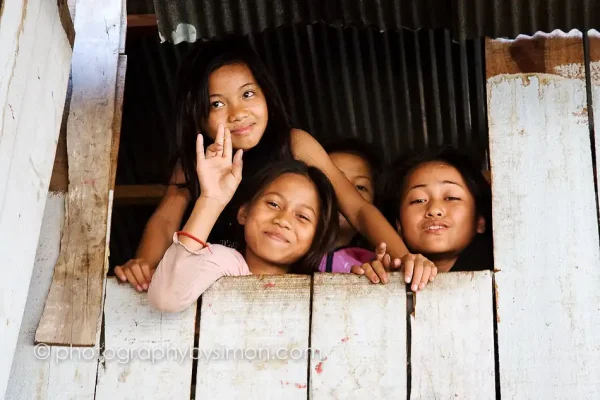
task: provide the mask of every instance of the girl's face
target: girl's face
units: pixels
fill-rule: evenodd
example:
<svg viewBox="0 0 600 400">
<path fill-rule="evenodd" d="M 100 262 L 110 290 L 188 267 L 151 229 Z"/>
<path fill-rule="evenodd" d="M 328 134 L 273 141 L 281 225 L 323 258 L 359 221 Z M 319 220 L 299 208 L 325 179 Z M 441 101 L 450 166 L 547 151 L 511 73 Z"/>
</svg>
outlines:
<svg viewBox="0 0 600 400">
<path fill-rule="evenodd" d="M 217 128 L 220 122 L 230 130 L 233 148 L 247 150 L 252 148 L 258 144 L 267 126 L 268 120 L 268 110 L 266 100 L 261 89 L 247 65 L 243 64 L 233 64 L 223 66 L 212 72 L 209 78 L 209 112 L 208 117 L 201 128 L 214 140 L 217 134 Z"/>
<path fill-rule="evenodd" d="M 373 178 L 371 168 L 367 160 L 358 155 L 352 153 L 337 152 L 328 154 L 330 158 L 335 165 L 356 188 L 359 192 L 368 202 L 373 203 L 374 197 L 374 189 Z M 340 212 L 339 216 L 340 232 L 354 229 Z"/>
<path fill-rule="evenodd" d="M 400 233 L 409 249 L 414 253 L 420 253 L 435 260 L 441 257 L 457 257 L 471 242 L 476 234 L 485 232 L 485 219 L 476 215 L 475 201 L 462 176 L 457 169 L 447 163 L 435 161 L 422 164 L 409 174 L 403 188 L 400 207 L 400 219 L 397 224 Z"/>
<path fill-rule="evenodd" d="M 275 265 L 289 265 L 295 263 L 307 253 L 311 246 L 316 230 L 320 216 L 320 203 L 316 187 L 309 179 L 304 176 L 288 173 L 281 176 L 266 187 L 257 199 L 247 206 L 241 207 L 238 213 L 238 222 L 244 226 L 244 233 L 246 244 L 246 258 L 249 258 L 248 252 L 262 260 Z"/>
</svg>

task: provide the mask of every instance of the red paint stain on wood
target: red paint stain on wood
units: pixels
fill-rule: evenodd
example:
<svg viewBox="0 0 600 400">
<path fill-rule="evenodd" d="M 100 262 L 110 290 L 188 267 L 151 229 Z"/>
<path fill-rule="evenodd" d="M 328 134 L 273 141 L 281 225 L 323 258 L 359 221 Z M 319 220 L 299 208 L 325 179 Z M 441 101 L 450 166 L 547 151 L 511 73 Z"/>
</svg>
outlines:
<svg viewBox="0 0 600 400">
<path fill-rule="evenodd" d="M 295 384 L 296 388 L 303 389 L 301 388 L 305 388 L 308 386 L 305 384 L 301 384 L 297 383 Z"/>
<path fill-rule="evenodd" d="M 217 313 L 215 312 L 213 308 L 212 310 L 212 304 L 210 303 L 209 302 L 208 306 L 211 311 L 215 314 Z"/>
<path fill-rule="evenodd" d="M 83 182 L 83 184 L 87 184 L 86 185 L 90 184 L 92 185 L 96 183 L 96 180 L 94 179 L 85 179 Z"/>
<path fill-rule="evenodd" d="M 326 357 L 320 362 L 319 362 L 315 368 L 315 371 L 319 374 L 321 374 L 323 370 L 323 364 L 327 359 L 327 357 Z"/>
<path fill-rule="evenodd" d="M 341 339 L 341 343 L 345 343 L 349 340 L 351 339 L 348 337 L 346 337 Z"/>
<path fill-rule="evenodd" d="M 279 331 L 278 334 L 281 335 L 285 332 L 283 331 Z"/>
<path fill-rule="evenodd" d="M 275 287 L 275 283 L 269 282 L 271 283 L 267 283 L 263 285 L 263 287 L 264 289 L 271 288 Z"/>
</svg>

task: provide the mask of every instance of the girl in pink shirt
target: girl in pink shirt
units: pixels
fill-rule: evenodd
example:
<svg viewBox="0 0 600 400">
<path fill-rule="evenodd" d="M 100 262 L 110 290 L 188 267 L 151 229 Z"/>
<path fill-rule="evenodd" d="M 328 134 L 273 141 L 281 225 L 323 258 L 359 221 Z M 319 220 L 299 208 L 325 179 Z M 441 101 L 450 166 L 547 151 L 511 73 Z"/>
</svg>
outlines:
<svg viewBox="0 0 600 400">
<path fill-rule="evenodd" d="M 179 312 L 192 305 L 207 288 L 222 276 L 263 275 L 294 273 L 309 274 L 334 242 L 338 226 L 338 211 L 332 186 L 328 179 L 319 169 L 294 160 L 282 161 L 267 166 L 254 176 L 247 188 L 240 193 L 241 204 L 238 209 L 237 220 L 241 228 L 239 251 L 218 244 L 209 245 L 206 241 L 217 219 L 238 188 L 242 175 L 242 150 L 238 150 L 232 159 L 231 133 L 220 124 L 216 140 L 220 145 L 213 151 L 210 147 L 205 154 L 202 134 L 197 137 L 197 170 L 201 192 L 190 217 L 182 231 L 174 234 L 172 243 L 159 264 L 148 289 L 148 296 L 151 306 L 163 312 Z"/>
</svg>

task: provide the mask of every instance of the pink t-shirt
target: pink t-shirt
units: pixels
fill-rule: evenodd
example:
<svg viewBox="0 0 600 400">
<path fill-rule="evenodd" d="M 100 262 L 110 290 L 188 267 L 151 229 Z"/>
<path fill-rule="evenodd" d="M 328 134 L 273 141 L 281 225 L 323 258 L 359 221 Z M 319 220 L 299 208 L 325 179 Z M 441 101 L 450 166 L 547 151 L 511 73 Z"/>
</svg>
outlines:
<svg viewBox="0 0 600 400">
<path fill-rule="evenodd" d="M 177 233 L 173 235 L 173 242 L 165 254 L 153 276 L 148 289 L 148 298 L 151 306 L 162 312 L 178 312 L 184 310 L 193 304 L 202 294 L 207 289 L 220 278 L 226 276 L 237 276 L 252 275 L 242 255 L 236 250 L 220 245 L 214 244 L 197 251 L 192 251 L 178 241 Z"/>
</svg>

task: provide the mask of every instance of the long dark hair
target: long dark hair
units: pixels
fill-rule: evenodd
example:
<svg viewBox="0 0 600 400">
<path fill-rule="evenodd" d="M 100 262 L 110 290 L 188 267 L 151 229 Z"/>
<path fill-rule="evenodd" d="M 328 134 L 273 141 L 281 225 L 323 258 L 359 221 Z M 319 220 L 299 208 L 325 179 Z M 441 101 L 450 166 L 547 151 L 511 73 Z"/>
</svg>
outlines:
<svg viewBox="0 0 600 400">
<path fill-rule="evenodd" d="M 285 160 L 269 164 L 257 172 L 248 183 L 238 198 L 238 207 L 245 204 L 252 204 L 264 191 L 267 186 L 284 174 L 294 174 L 306 177 L 315 185 L 318 195 L 320 206 L 320 215 L 313 240 L 307 253 L 290 268 L 289 273 L 310 274 L 319 264 L 322 258 L 333 244 L 337 235 L 338 225 L 338 209 L 334 190 L 329 180 L 323 172 L 316 167 L 308 166 L 303 162 L 295 160 Z M 243 253 L 246 245 L 244 238 L 243 226 L 239 226 L 237 234 L 238 242 L 238 250 Z"/>
<path fill-rule="evenodd" d="M 427 150 L 419 154 L 410 154 L 402 156 L 395 162 L 390 170 L 386 171 L 380 193 L 382 211 L 387 220 L 394 226 L 399 218 L 401 197 L 405 182 L 409 174 L 422 164 L 434 161 L 444 162 L 456 168 L 462 176 L 475 201 L 476 215 L 485 217 L 486 229 L 485 235 L 491 237 L 492 220 L 491 197 L 491 186 L 482 174 L 482 163 L 472 154 L 449 147 L 439 147 Z"/>
<path fill-rule="evenodd" d="M 250 70 L 264 94 L 268 109 L 268 125 L 258 145 L 251 150 L 244 153 L 244 175 L 251 174 L 264 162 L 291 157 L 290 142 L 291 123 L 276 85 L 265 65 L 244 37 L 229 37 L 195 44 L 187 56 L 183 59 L 177 76 L 174 117 L 174 133 L 169 137 L 171 173 L 177 164 L 182 168 L 188 188 L 193 199 L 197 199 L 200 191 L 196 170 L 196 161 L 195 142 L 198 133 L 204 134 L 205 147 L 214 142 L 201 128 L 209 113 L 210 104 L 208 87 L 210 74 L 222 66 L 234 64 L 245 64 Z"/>
</svg>

